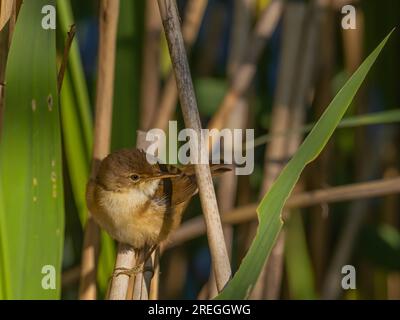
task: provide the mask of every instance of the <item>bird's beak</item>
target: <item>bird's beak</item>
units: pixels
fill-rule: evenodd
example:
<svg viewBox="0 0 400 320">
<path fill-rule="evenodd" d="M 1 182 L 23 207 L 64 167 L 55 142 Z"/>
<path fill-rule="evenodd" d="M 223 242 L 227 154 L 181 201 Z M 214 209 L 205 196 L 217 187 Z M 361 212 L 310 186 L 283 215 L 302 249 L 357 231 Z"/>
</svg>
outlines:
<svg viewBox="0 0 400 320">
<path fill-rule="evenodd" d="M 159 173 L 152 176 L 150 176 L 146 179 L 150 180 L 159 179 L 163 179 L 177 177 L 181 174 L 162 173 Z"/>
</svg>

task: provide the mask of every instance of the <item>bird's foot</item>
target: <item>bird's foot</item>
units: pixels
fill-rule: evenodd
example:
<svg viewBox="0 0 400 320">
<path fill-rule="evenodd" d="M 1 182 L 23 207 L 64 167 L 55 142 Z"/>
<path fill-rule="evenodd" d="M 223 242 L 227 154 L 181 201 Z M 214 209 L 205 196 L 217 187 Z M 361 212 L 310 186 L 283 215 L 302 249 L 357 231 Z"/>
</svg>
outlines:
<svg viewBox="0 0 400 320">
<path fill-rule="evenodd" d="M 120 275 L 126 275 L 130 277 L 139 273 L 142 273 L 144 270 L 142 263 L 141 265 L 137 265 L 132 268 L 124 268 L 122 267 L 116 268 L 113 274 L 113 277 L 117 277 Z"/>
</svg>

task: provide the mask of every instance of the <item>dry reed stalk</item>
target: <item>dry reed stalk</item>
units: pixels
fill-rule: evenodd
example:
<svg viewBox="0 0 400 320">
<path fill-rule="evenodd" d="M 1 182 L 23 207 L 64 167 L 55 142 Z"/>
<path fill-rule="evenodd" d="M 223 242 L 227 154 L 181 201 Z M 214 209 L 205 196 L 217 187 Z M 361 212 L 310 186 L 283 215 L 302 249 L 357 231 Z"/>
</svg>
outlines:
<svg viewBox="0 0 400 320">
<path fill-rule="evenodd" d="M 360 0 L 330 0 L 333 8 L 339 11 L 343 6 L 348 5 L 356 5 L 360 3 Z"/>
<path fill-rule="evenodd" d="M 13 14 L 13 11 L 15 7 L 15 0 L 2 0 L 4 1 L 0 1 L 0 32 L 2 31 L 5 26 L 9 21 Z"/>
<path fill-rule="evenodd" d="M 203 38 L 208 40 L 203 42 L 197 53 L 201 58 L 196 61 L 194 68 L 198 77 L 206 77 L 211 75 L 214 71 L 218 62 L 218 57 L 221 41 L 224 35 L 225 22 L 228 16 L 228 13 L 226 9 L 226 5 L 221 1 L 212 1 L 211 9 L 209 11 L 204 21 L 205 26 L 204 31 Z"/>
<path fill-rule="evenodd" d="M 9 27 L 9 44 L 11 44 L 12 37 L 15 27 L 17 18 L 22 4 L 22 0 L 16 0 L 14 3 L 12 14 L 11 18 L 10 16 Z"/>
<path fill-rule="evenodd" d="M 153 254 L 152 258 L 154 262 L 154 274 L 150 285 L 150 289 L 149 300 L 158 300 L 159 298 L 159 290 L 160 264 L 159 259 L 160 261 L 160 248 L 157 248 L 155 252 Z"/>
<path fill-rule="evenodd" d="M 240 64 L 237 68 L 233 77 L 233 81 L 216 113 L 210 122 L 208 126 L 210 128 L 222 129 L 225 123 L 225 120 L 229 115 L 236 104 L 238 98 L 245 94 L 249 88 L 256 72 L 257 66 L 257 62 L 264 48 L 280 19 L 283 8 L 283 1 L 279 0 L 272 0 L 268 6 L 262 13 L 255 27 L 249 42 L 246 46 L 248 49 Z"/>
<path fill-rule="evenodd" d="M 149 120 L 142 119 L 145 123 L 144 129 L 148 125 L 150 130 L 150 123 L 152 127 L 159 128 L 166 130 L 168 126 L 168 122 L 171 118 L 177 104 L 178 94 L 174 75 L 172 69 L 167 76 L 167 80 L 160 97 L 159 96 L 159 88 L 157 86 L 156 102 L 160 105 L 156 113 L 149 111 L 144 112 L 148 114 Z M 197 37 L 208 1 L 209 0 L 190 0 L 186 6 L 184 22 L 182 28 L 183 39 L 188 53 L 189 53 Z M 156 270 L 151 284 L 153 297 L 158 295 L 159 270 Z M 156 3 L 152 1 L 152 7 L 156 5 L 157 16 L 159 23 L 161 21 Z M 153 257 L 158 260 L 159 256 Z M 156 46 L 160 46 L 158 42 Z M 155 260 L 155 264 L 159 267 Z M 161 27 L 161 24 L 156 27 Z M 150 100 L 153 101 L 154 97 Z"/>
<path fill-rule="evenodd" d="M 197 37 L 208 1 L 209 0 L 190 0 L 187 5 L 184 16 L 184 21 L 182 27 L 182 32 L 183 38 L 187 52 L 187 54 L 190 54 L 191 49 Z M 154 119 L 152 126 L 156 128 L 160 128 L 164 130 L 168 127 L 168 121 L 171 119 L 177 104 L 178 94 L 176 83 L 173 71 L 171 70 L 167 77 L 166 83 L 162 91 L 159 103 L 158 115 Z"/>
<path fill-rule="evenodd" d="M 98 78 L 96 92 L 96 109 L 94 135 L 93 156 L 91 174 L 91 178 L 95 178 L 97 173 L 99 162 L 109 153 L 110 137 L 111 136 L 113 93 L 115 59 L 117 27 L 119 10 L 119 0 L 101 0 L 99 16 L 100 22 L 100 29 L 98 65 Z M 79 299 L 96 299 L 96 268 L 97 254 L 100 240 L 99 233 L 99 228 L 89 213 L 84 238 L 81 269 L 81 277 L 79 295 Z"/>
<path fill-rule="evenodd" d="M 400 227 L 399 204 L 399 197 L 394 195 L 386 197 L 384 202 L 383 209 L 383 223 L 390 225 L 395 228 Z M 400 300 L 400 272 L 393 271 L 388 273 L 387 278 L 387 300 Z M 397 168 L 398 158 L 397 147 L 394 142 L 389 147 L 390 149 L 385 153 L 389 154 L 387 168 L 385 169 L 384 176 L 388 178 L 395 177 L 399 175 L 399 171 Z"/>
<path fill-rule="evenodd" d="M 153 256 L 151 256 L 150 259 L 146 260 L 144 264 L 144 268 L 143 272 L 136 274 L 134 278 L 134 284 L 132 298 L 134 300 L 148 300 L 150 291 L 151 282 L 154 272 L 154 265 Z M 137 252 L 137 261 L 142 261 L 147 254 L 147 250 L 144 249 Z"/>
<path fill-rule="evenodd" d="M 227 65 L 227 72 L 230 79 L 234 76 L 236 71 L 239 67 L 245 52 L 248 39 L 251 31 L 252 13 L 255 1 L 251 0 L 234 0 L 233 17 L 232 27 L 230 35 L 229 53 Z"/>
<path fill-rule="evenodd" d="M 156 1 L 145 1 L 145 29 L 143 53 L 143 62 L 141 84 L 140 107 L 140 129 L 145 131 L 150 129 L 152 120 L 156 113 L 158 101 L 160 81 L 159 73 L 160 71 L 160 47 L 161 25 L 161 21 Z"/>
<path fill-rule="evenodd" d="M 189 270 L 189 259 L 187 250 L 183 247 L 178 247 L 168 253 L 167 263 L 163 271 L 164 276 L 163 279 L 163 286 L 160 287 L 160 294 L 163 299 L 175 299 L 182 296 L 182 291 L 185 285 L 187 277 Z M 159 249 L 163 252 L 163 246 Z"/>
<path fill-rule="evenodd" d="M 145 38 L 143 50 L 143 62 L 140 101 L 140 129 L 144 131 L 150 130 L 153 119 L 157 113 L 160 87 L 160 49 L 161 27 L 161 21 L 157 4 L 155 1 L 146 1 L 145 8 Z M 154 281 L 158 281 L 158 276 L 153 279 L 152 284 L 153 286 Z M 154 263 L 159 258 L 153 255 L 153 256 Z M 128 291 L 132 291 L 129 288 Z"/>
<path fill-rule="evenodd" d="M 15 26 L 18 9 L 19 7 L 16 0 L 11 2 L 3 1 L 1 4 L 1 11 L 7 11 L 7 14 L 3 14 L 4 19 L 7 23 L 1 28 L 0 26 L 0 139 L 1 137 L 2 119 L 3 109 L 5 90 L 5 75 L 7 58 L 12 37 Z"/>
<path fill-rule="evenodd" d="M 68 31 L 66 40 L 64 48 L 63 56 L 60 67 L 57 80 L 58 89 L 58 93 L 60 93 L 62 87 L 64 76 L 68 61 L 68 57 L 69 53 L 72 43 L 73 39 L 74 39 L 76 30 L 75 25 L 71 25 L 70 30 Z"/>
<path fill-rule="evenodd" d="M 399 300 L 400 298 L 400 273 L 398 272 L 391 272 L 387 277 L 387 299 L 390 300 Z"/>
<path fill-rule="evenodd" d="M 298 132 L 304 123 L 309 94 L 313 86 L 314 73 L 315 69 L 315 61 L 318 57 L 316 53 L 318 39 L 321 22 L 320 10 L 319 6 L 312 5 L 309 11 L 309 19 L 305 19 L 306 25 L 300 47 L 300 60 L 296 72 L 296 86 L 294 86 L 290 105 L 291 113 L 290 117 L 291 129 Z M 278 299 L 282 285 L 283 263 L 285 241 L 284 232 L 279 236 L 275 245 L 278 249 L 272 251 L 272 254 L 268 261 L 268 269 L 266 272 L 266 280 L 264 284 L 263 297 L 267 299 Z M 302 134 L 296 134 L 287 139 L 287 155 L 291 155 L 295 153 L 300 145 L 302 138 Z M 285 214 L 289 214 L 288 210 Z"/>
<path fill-rule="evenodd" d="M 109 294 L 108 299 L 113 300 L 125 300 L 128 294 L 129 283 L 130 277 L 124 274 L 120 274 L 119 276 L 113 277 L 111 281 Z M 137 261 L 135 256 L 135 252 L 133 248 L 125 244 L 118 243 L 118 247 L 117 256 L 115 265 L 115 269 L 118 268 L 130 269 L 134 267 Z"/>
<path fill-rule="evenodd" d="M 318 63 L 318 69 L 314 101 L 313 103 L 314 113 L 317 119 L 319 118 L 332 99 L 332 91 L 331 93 L 333 75 L 333 71 L 335 56 L 335 42 L 331 40 L 335 38 L 335 27 L 334 12 L 331 6 L 331 0 L 318 0 L 321 13 L 321 29 L 318 46 L 320 57 Z M 329 235 L 329 218 L 327 205 L 322 204 L 311 208 L 310 216 L 310 229 L 309 233 L 310 245 L 310 253 L 312 260 L 315 277 L 316 287 L 319 292 L 321 286 L 326 266 L 327 256 L 327 250 Z M 331 162 L 333 149 L 332 148 L 334 141 L 330 140 L 320 155 L 310 167 L 308 179 L 310 189 L 316 189 L 327 184 L 333 163 Z"/>
<path fill-rule="evenodd" d="M 291 209 L 308 207 L 316 205 L 341 202 L 354 200 L 365 199 L 396 194 L 400 193 L 400 177 L 385 179 L 351 184 L 323 189 L 298 193 L 291 196 L 285 205 L 285 209 Z M 200 216 L 187 220 L 175 233 L 171 235 L 168 242 L 163 245 L 162 250 L 169 249 L 200 236 L 205 233 L 205 226 L 204 219 Z M 252 204 L 245 205 L 224 214 L 222 218 L 222 223 L 241 224 L 257 218 L 256 210 L 258 206 L 257 202 Z"/>
<path fill-rule="evenodd" d="M 250 32 L 251 18 L 252 0 L 235 0 L 234 5 L 234 12 L 232 29 L 231 34 L 230 48 L 227 69 L 228 77 L 231 81 L 234 74 L 239 65 L 246 48 L 247 39 Z M 233 209 L 235 204 L 237 188 L 237 177 L 234 170 L 223 175 L 220 179 L 217 194 L 221 216 Z M 232 130 L 238 128 L 245 129 L 247 122 L 247 116 L 248 104 L 246 98 L 240 96 L 226 122 L 226 127 Z M 223 224 L 223 230 L 229 257 L 232 258 L 233 226 L 228 224 Z M 214 273 L 211 271 L 208 283 L 209 289 L 207 292 L 208 298 L 212 299 L 218 294 L 215 282 Z M 229 150 L 233 150 L 233 146 L 231 141 L 225 141 L 223 147 Z M 203 295 L 206 291 L 202 290 Z"/>
<path fill-rule="evenodd" d="M 201 126 L 200 119 L 188 62 L 186 54 L 179 21 L 179 17 L 175 0 L 158 0 L 161 15 L 177 84 L 183 115 L 186 127 L 194 129 L 198 137 L 200 137 Z M 196 164 L 195 169 L 196 175 L 202 207 L 207 227 L 207 232 L 209 244 L 217 286 L 218 291 L 221 291 L 231 276 L 231 271 L 228 254 L 226 248 L 213 184 L 210 171 L 209 164 Z M 204 141 L 200 141 L 199 153 L 204 157 L 206 148 Z"/>
<path fill-rule="evenodd" d="M 197 300 L 209 300 L 210 294 L 209 295 L 210 286 L 209 281 L 203 285 L 199 292 L 197 296 Z M 210 276 L 211 278 L 211 275 Z"/>
<path fill-rule="evenodd" d="M 290 130 L 291 121 L 291 109 L 290 111 L 291 100 L 297 84 L 296 73 L 297 67 L 300 63 L 299 59 L 301 38 L 306 12 L 306 5 L 303 3 L 289 3 L 285 9 L 283 21 L 283 35 L 281 47 L 281 57 L 274 104 L 272 111 L 270 131 L 272 135 Z M 277 245 L 272 249 L 270 258 L 267 261 L 251 294 L 251 299 L 261 299 L 265 297 L 269 299 L 275 299 L 279 293 L 278 285 L 280 281 L 282 270 L 281 261 L 273 258 L 282 255 L 282 247 L 279 243 L 284 238 L 283 230 L 277 241 Z M 284 159 L 289 156 L 288 149 L 288 137 L 282 136 L 275 136 L 267 147 L 265 152 L 263 184 L 258 197 L 262 198 L 279 175 L 284 165 L 283 163 L 272 161 L 278 159 Z M 254 222 L 250 236 L 252 239 L 258 226 L 258 222 Z"/>
<path fill-rule="evenodd" d="M 368 212 L 368 202 L 355 202 L 351 206 L 344 222 L 343 229 L 338 238 L 337 245 L 333 253 L 322 287 L 322 291 L 321 295 L 323 299 L 334 299 L 338 297 L 341 291 L 340 282 L 340 268 L 347 263 L 351 256 L 361 226 Z M 372 151 L 371 142 L 365 139 L 366 128 L 357 128 L 355 131 L 355 173 L 356 179 L 368 179 L 377 170 L 380 160 L 378 156 L 379 152 L 376 147 Z M 345 57 L 345 66 L 349 75 L 353 73 L 361 63 L 363 58 L 364 19 L 362 10 L 360 8 L 356 13 L 357 29 L 342 30 L 344 55 Z M 363 85 L 355 98 L 355 102 L 357 112 L 362 112 L 366 105 L 365 101 L 366 97 L 365 87 Z M 379 149 L 382 144 L 378 144 Z M 367 157 L 368 161 L 364 161 Z"/>
<path fill-rule="evenodd" d="M 62 272 L 61 283 L 63 289 L 75 284 L 79 281 L 80 273 L 80 265 L 72 267 L 71 268 L 66 270 Z"/>
</svg>

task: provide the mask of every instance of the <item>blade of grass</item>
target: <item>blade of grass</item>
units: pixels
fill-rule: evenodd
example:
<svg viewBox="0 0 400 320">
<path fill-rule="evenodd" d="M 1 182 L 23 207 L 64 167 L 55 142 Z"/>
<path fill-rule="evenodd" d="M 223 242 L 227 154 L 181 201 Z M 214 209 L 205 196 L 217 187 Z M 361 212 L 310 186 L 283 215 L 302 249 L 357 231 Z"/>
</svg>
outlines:
<svg viewBox="0 0 400 320">
<path fill-rule="evenodd" d="M 247 298 L 251 291 L 281 229 L 283 222 L 281 216 L 281 212 L 283 207 L 305 166 L 316 158 L 323 149 L 354 97 L 356 93 L 387 41 L 393 30 L 377 47 L 366 59 L 335 97 L 296 153 L 282 171 L 280 175 L 259 205 L 257 210 L 259 219 L 259 225 L 256 236 L 249 250 L 233 278 L 228 283 L 217 299 L 240 299 Z"/>
<path fill-rule="evenodd" d="M 40 0 L 25 2 L 20 11 L 9 54 L 6 75 L 7 89 L 5 95 L 5 104 L 2 134 L 0 145 L 0 195 L 1 252 L 2 256 L 0 269 L 5 271 L 5 298 L 10 299 L 55 299 L 60 297 L 61 261 L 62 257 L 64 222 L 64 209 L 61 154 L 61 141 L 58 104 L 55 35 L 55 30 L 42 28 L 42 7 L 46 5 L 55 6 L 55 1 Z M 54 290 L 45 290 L 42 286 L 44 265 L 54 268 L 56 278 Z"/>
<path fill-rule="evenodd" d="M 93 140 L 93 136 L 92 132 L 93 124 L 90 105 L 89 95 L 81 61 L 77 39 L 75 39 L 72 43 L 69 54 L 68 69 L 76 96 L 77 109 L 80 116 L 80 123 L 83 133 L 84 140 L 87 152 L 85 154 L 88 162 L 91 157 L 91 153 Z M 60 21 L 60 25 L 63 35 L 66 35 L 74 21 L 70 1 L 67 0 L 57 2 L 58 6 L 57 14 Z"/>
<path fill-rule="evenodd" d="M 360 115 L 355 116 L 347 117 L 341 120 L 337 127 L 338 128 L 352 128 L 360 126 L 378 125 L 396 123 L 400 122 L 400 110 L 396 109 L 394 110 L 390 110 Z M 290 130 L 290 131 L 273 134 L 269 134 L 257 137 L 254 143 L 254 147 L 262 145 L 271 141 L 276 135 L 283 136 L 287 136 L 295 134 L 304 133 L 311 131 L 315 123 L 311 123 L 304 126 L 298 130 Z"/>
</svg>

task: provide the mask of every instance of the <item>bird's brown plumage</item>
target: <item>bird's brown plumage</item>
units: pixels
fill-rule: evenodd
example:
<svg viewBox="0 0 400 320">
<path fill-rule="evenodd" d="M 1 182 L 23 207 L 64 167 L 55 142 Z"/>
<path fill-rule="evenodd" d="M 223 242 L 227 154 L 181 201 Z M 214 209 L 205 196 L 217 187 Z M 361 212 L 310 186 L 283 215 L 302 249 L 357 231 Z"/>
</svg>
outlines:
<svg viewBox="0 0 400 320">
<path fill-rule="evenodd" d="M 140 149 L 122 149 L 107 156 L 101 163 L 96 178 L 88 182 L 86 195 L 88 207 L 95 220 L 116 240 L 130 245 L 137 249 L 158 244 L 167 238 L 170 233 L 179 226 L 183 212 L 191 199 L 197 192 L 194 166 L 190 165 L 179 167 L 171 165 L 153 164 L 147 163 L 146 154 Z M 220 173 L 228 170 L 227 166 L 221 165 L 216 165 L 211 167 L 214 174 Z"/>
</svg>

